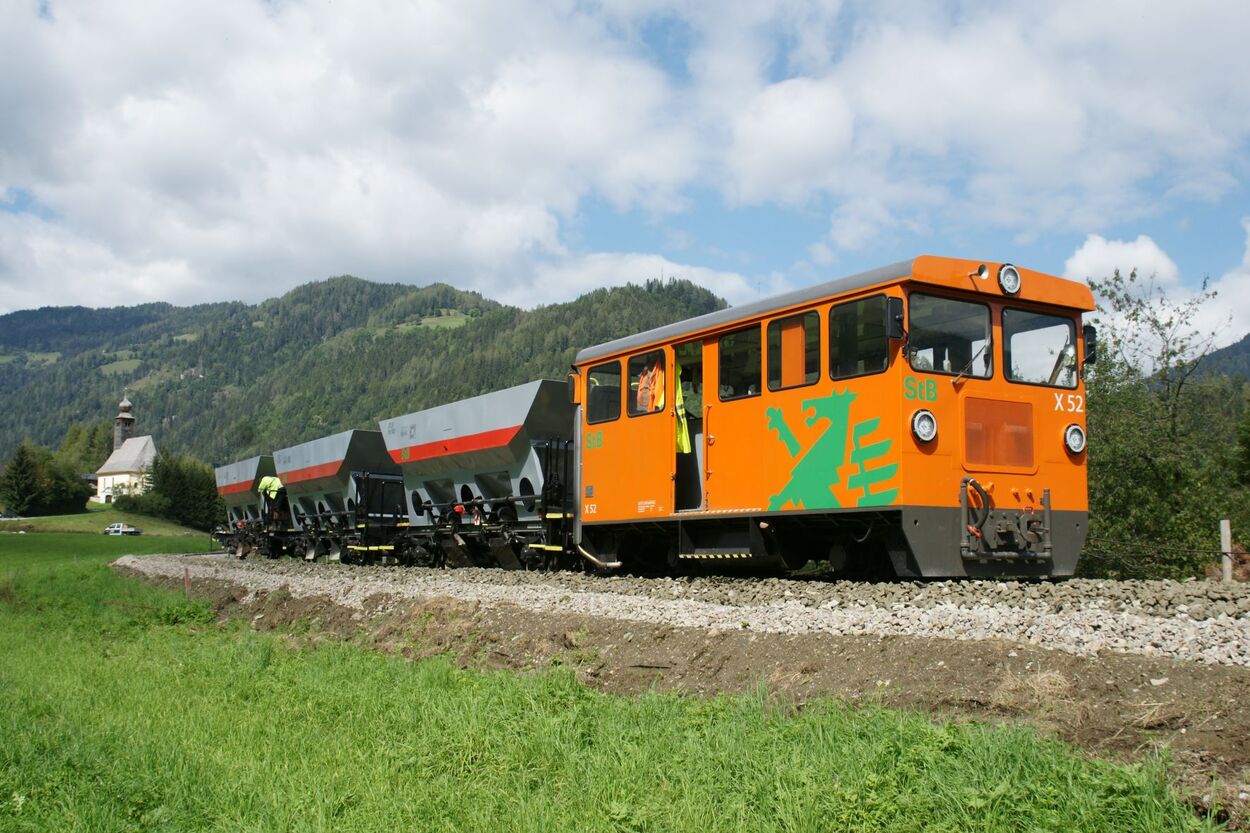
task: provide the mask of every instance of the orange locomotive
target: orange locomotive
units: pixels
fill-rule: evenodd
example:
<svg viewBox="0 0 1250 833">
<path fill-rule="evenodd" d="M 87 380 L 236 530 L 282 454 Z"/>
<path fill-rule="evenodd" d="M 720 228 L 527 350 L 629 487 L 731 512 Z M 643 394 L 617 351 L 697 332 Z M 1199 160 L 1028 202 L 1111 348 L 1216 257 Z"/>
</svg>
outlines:
<svg viewBox="0 0 1250 833">
<path fill-rule="evenodd" d="M 1005 264 L 922 256 L 915 259 L 681 322 L 583 350 L 577 356 L 569 383 L 576 406 L 575 539 L 583 556 L 599 564 L 751 570 L 793 570 L 811 559 L 829 559 L 834 568 L 855 576 L 1071 576 L 1086 533 L 1087 499 L 1083 365 L 1095 360 L 1094 328 L 1081 325 L 1081 314 L 1095 309 L 1090 289 L 1081 284 Z"/>
</svg>

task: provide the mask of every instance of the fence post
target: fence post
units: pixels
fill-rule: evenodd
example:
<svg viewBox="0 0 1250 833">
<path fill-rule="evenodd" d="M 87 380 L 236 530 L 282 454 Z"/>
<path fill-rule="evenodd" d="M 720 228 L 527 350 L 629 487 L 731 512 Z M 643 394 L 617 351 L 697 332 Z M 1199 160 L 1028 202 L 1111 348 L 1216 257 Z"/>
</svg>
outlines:
<svg viewBox="0 0 1250 833">
<path fill-rule="evenodd" d="M 1220 522 L 1221 545 L 1222 557 L 1222 565 L 1221 578 L 1223 583 L 1230 583 L 1232 580 L 1232 571 L 1233 565 L 1230 521 L 1225 519 Z"/>
</svg>

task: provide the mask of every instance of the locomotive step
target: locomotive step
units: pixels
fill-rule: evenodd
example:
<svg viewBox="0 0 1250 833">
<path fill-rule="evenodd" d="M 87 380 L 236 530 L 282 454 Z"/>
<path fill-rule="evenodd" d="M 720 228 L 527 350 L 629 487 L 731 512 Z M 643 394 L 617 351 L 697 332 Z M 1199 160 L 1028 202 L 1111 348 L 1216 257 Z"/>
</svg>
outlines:
<svg viewBox="0 0 1250 833">
<path fill-rule="evenodd" d="M 750 559 L 752 554 L 749 548 L 722 548 L 710 549 L 696 548 L 692 553 L 680 553 L 678 557 L 682 559 L 717 560 L 742 559 Z"/>
</svg>

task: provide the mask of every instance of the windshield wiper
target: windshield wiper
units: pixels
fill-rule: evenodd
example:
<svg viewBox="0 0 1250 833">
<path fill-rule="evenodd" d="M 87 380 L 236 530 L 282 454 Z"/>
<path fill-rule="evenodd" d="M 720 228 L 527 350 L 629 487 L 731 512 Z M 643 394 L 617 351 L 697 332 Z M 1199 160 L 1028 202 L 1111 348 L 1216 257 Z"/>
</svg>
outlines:
<svg viewBox="0 0 1250 833">
<path fill-rule="evenodd" d="M 952 381 L 952 385 L 956 385 L 969 371 L 975 362 L 990 345 L 990 339 L 987 338 L 980 349 L 972 357 L 967 364 L 955 377 Z"/>
</svg>

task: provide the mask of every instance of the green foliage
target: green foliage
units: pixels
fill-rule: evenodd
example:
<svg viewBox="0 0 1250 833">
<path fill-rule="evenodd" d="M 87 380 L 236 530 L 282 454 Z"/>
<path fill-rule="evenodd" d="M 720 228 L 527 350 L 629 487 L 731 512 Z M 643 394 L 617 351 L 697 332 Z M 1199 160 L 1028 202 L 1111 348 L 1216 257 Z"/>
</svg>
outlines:
<svg viewBox="0 0 1250 833">
<path fill-rule="evenodd" d="M 56 457 L 48 450 L 30 443 L 23 443 L 17 449 L 0 477 L 0 500 L 9 510 L 21 515 L 40 516 L 84 511 L 86 502 L 93 492 L 92 488 L 72 465 Z"/>
<path fill-rule="evenodd" d="M 90 423 L 75 422 L 69 426 L 56 453 L 57 457 L 81 473 L 96 472 L 108 458 L 112 451 L 113 426 L 110 420 L 105 419 Z"/>
<path fill-rule="evenodd" d="M 1211 335 L 1198 333 L 1193 326 L 1195 310 L 1214 295 L 1206 290 L 1187 300 L 1175 301 L 1152 283 L 1116 273 L 1109 279 L 1090 281 L 1100 300 L 1100 356 L 1087 378 L 1089 407 L 1090 539 L 1080 567 L 1085 574 L 1124 577 L 1183 577 L 1202 574 L 1203 565 L 1217 558 L 1219 519 L 1234 518 L 1235 528 L 1247 529 L 1247 492 L 1236 480 L 1235 437 L 1245 398 L 1245 381 L 1197 373 L 1210 347 Z"/>
<path fill-rule="evenodd" d="M 119 510 L 164 518 L 194 529 L 210 530 L 225 516 L 225 506 L 217 492 L 214 473 L 211 467 L 187 455 L 175 455 L 162 451 L 153 463 L 149 476 L 151 483 L 149 491 L 139 495 L 122 495 L 114 503 Z"/>
<path fill-rule="evenodd" d="M 0 545 L 0 830 L 175 831 L 208 830 L 292 831 L 492 830 L 597 833 L 628 831 L 975 830 L 1151 831 L 1212 830 L 1169 793 L 1161 762 L 1124 766 L 1088 759 L 1028 730 L 931 722 L 924 716 L 815 700 L 798 711 L 764 691 L 710 700 L 655 693 L 629 699 L 592 692 L 565 671 L 520 676 L 462 670 L 443 658 L 414 663 L 348 645 L 296 648 L 288 633 L 261 634 L 230 623 L 218 625 L 207 605 L 111 573 L 100 558 L 15 555 Z"/>
<path fill-rule="evenodd" d="M 1250 411 L 1246 412 L 1237 428 L 1237 442 L 1236 475 L 1239 484 L 1243 486 L 1250 486 Z"/>
<path fill-rule="evenodd" d="M 0 500 L 8 510 L 24 516 L 38 503 L 40 495 L 40 478 L 35 450 L 31 445 L 24 443 L 18 448 L 0 476 Z"/>
</svg>

